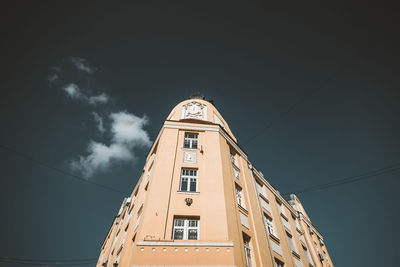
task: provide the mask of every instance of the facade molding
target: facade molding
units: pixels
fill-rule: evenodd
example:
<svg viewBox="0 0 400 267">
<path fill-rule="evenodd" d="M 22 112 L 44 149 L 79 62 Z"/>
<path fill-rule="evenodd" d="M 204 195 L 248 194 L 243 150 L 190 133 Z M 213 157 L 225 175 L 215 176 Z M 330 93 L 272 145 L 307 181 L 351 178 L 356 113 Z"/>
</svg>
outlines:
<svg viewBox="0 0 400 267">
<path fill-rule="evenodd" d="M 174 247 L 178 246 L 191 247 L 232 247 L 235 245 L 231 242 L 224 243 L 222 242 L 183 242 L 163 241 L 140 241 L 136 242 L 137 246 L 170 246 Z"/>
</svg>

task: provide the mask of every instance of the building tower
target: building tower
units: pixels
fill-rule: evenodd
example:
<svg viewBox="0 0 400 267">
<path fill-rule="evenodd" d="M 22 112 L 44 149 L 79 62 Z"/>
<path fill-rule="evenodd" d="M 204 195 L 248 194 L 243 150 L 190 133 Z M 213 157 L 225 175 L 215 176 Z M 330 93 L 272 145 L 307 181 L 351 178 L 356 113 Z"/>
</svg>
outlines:
<svg viewBox="0 0 400 267">
<path fill-rule="evenodd" d="M 270 266 L 298 267 L 303 266 L 324 267 L 333 266 L 322 236 L 312 224 L 298 198 L 293 194 L 288 202 L 280 194 L 250 162 L 246 153 L 241 149 L 228 125 L 212 103 L 200 95 L 196 95 L 180 103 L 174 108 L 165 121 L 147 156 L 143 172 L 130 197 L 125 198 L 102 246 L 97 266 L 111 267 L 116 266 L 130 267 L 143 266 L 235 266 L 239 267 Z"/>
</svg>

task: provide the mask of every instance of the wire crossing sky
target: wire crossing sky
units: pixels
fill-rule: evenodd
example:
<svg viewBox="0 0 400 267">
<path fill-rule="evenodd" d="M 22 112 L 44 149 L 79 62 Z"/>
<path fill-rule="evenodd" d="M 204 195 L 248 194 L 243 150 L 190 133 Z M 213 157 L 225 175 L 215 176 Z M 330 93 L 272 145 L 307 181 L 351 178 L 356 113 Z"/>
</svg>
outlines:
<svg viewBox="0 0 400 267">
<path fill-rule="evenodd" d="M 228 1 L 174 3 L 169 1 L 101 3 L 84 1 L 77 3 L 58 1 L 7 2 L 0 10 L 1 30 L 4 41 L 0 43 L 1 62 L 0 97 L 0 209 L 5 220 L 0 220 L 2 255 L 14 255 L 16 260 L 0 259 L 2 267 L 17 267 L 23 264 L 45 264 L 24 259 L 81 259 L 96 258 L 111 223 L 125 197 L 131 192 L 141 175 L 149 145 L 155 140 L 163 122 L 174 106 L 194 93 L 199 92 L 212 100 L 252 162 L 280 192 L 298 193 L 307 213 L 322 233 L 335 266 L 347 267 L 398 266 L 397 243 L 399 215 L 395 212 L 400 204 L 397 197 L 400 184 L 396 162 L 400 162 L 399 87 L 400 36 L 398 30 L 400 23 L 396 8 L 362 5 L 354 9 L 350 3 L 321 3 L 318 7 L 296 2 L 281 8 L 265 2 L 243 3 Z M 67 263 L 92 265 L 77 261 Z"/>
</svg>

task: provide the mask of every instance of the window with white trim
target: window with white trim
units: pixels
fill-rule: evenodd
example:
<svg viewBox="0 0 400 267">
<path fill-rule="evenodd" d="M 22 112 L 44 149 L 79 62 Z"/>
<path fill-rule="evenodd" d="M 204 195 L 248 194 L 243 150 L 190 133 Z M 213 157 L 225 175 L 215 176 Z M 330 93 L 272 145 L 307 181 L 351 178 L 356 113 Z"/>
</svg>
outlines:
<svg viewBox="0 0 400 267">
<path fill-rule="evenodd" d="M 230 157 L 232 164 L 234 164 L 235 166 L 239 166 L 237 164 L 236 157 L 231 151 Z"/>
<path fill-rule="evenodd" d="M 236 184 L 235 186 L 236 192 L 237 203 L 240 207 L 245 208 L 246 208 L 245 205 L 245 201 L 244 201 L 242 189 Z"/>
<path fill-rule="evenodd" d="M 239 170 L 235 167 L 237 166 L 233 166 L 233 171 L 235 178 L 239 181 L 240 181 L 240 177 Z"/>
<path fill-rule="evenodd" d="M 314 265 L 314 263 L 311 258 L 308 250 L 306 247 L 302 246 L 306 259 L 309 264 L 310 265 Z"/>
<path fill-rule="evenodd" d="M 181 175 L 180 186 L 180 191 L 189 192 L 199 192 L 197 191 L 198 187 L 198 171 L 195 169 L 182 169 Z"/>
<path fill-rule="evenodd" d="M 199 238 L 199 219 L 193 218 L 189 218 L 177 217 L 179 218 L 174 218 L 173 233 L 172 239 L 175 240 L 198 240 Z"/>
<path fill-rule="evenodd" d="M 149 180 L 151 175 L 151 171 L 154 163 L 154 161 L 153 161 L 148 169 L 147 175 L 147 179 Z"/>
<path fill-rule="evenodd" d="M 197 149 L 198 147 L 198 134 L 194 133 L 185 133 L 184 142 L 184 148 Z"/>
<path fill-rule="evenodd" d="M 277 201 L 276 203 L 280 214 L 286 217 L 287 217 L 286 214 L 285 209 L 286 208 L 282 207 L 282 203 L 281 202 L 277 200 Z"/>
<path fill-rule="evenodd" d="M 292 237 L 287 231 L 286 233 L 288 240 L 289 245 L 292 251 L 297 253 L 297 249 Z"/>
<path fill-rule="evenodd" d="M 274 225 L 271 218 L 264 213 L 264 219 L 267 227 L 268 233 L 276 237 L 277 237 L 277 234 L 275 232 Z"/>
<path fill-rule="evenodd" d="M 250 246 L 250 237 L 243 233 L 243 238 L 245 254 L 246 263 L 246 267 L 251 267 L 252 265 L 251 247 Z"/>
</svg>

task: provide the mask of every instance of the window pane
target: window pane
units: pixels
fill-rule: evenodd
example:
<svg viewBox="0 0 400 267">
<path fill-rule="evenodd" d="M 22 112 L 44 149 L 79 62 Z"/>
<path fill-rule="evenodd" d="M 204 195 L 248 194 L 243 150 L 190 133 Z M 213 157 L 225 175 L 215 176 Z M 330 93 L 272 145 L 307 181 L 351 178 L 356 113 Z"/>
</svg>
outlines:
<svg viewBox="0 0 400 267">
<path fill-rule="evenodd" d="M 190 141 L 188 140 L 184 140 L 184 148 L 190 148 Z"/>
<path fill-rule="evenodd" d="M 195 192 L 196 192 L 196 189 L 197 179 L 192 178 L 191 180 L 190 178 L 190 190 L 188 191 Z"/>
<path fill-rule="evenodd" d="M 196 144 L 198 144 L 197 140 L 193 140 L 192 143 L 192 147 L 193 149 L 197 149 L 198 145 Z"/>
<path fill-rule="evenodd" d="M 189 227 L 197 227 L 197 225 L 198 221 L 196 220 L 189 220 Z"/>
<path fill-rule="evenodd" d="M 184 226 L 184 220 L 182 219 L 175 219 L 175 224 L 173 225 L 178 226 Z"/>
<path fill-rule="evenodd" d="M 183 235 L 184 231 L 183 229 L 175 229 L 174 232 L 174 239 L 181 240 L 183 239 Z"/>
<path fill-rule="evenodd" d="M 183 191 L 187 191 L 188 183 L 188 179 L 186 178 L 182 178 L 181 181 L 181 186 L 180 190 Z"/>
<path fill-rule="evenodd" d="M 195 240 L 199 239 L 197 237 L 197 229 L 189 229 L 188 234 L 188 239 L 191 240 Z"/>
</svg>

